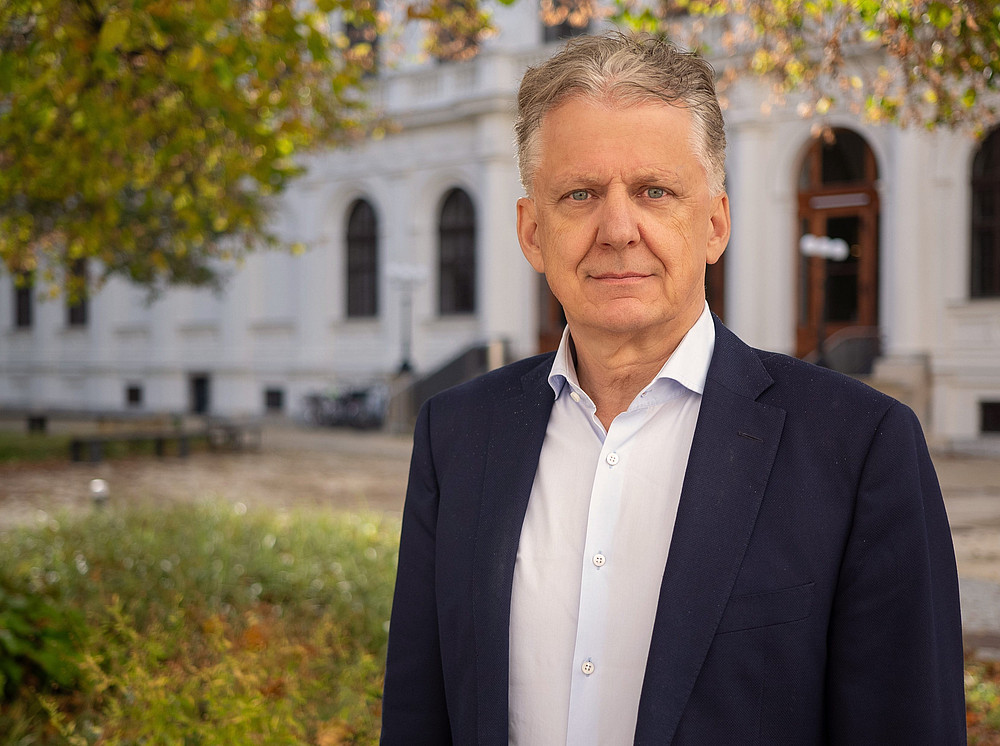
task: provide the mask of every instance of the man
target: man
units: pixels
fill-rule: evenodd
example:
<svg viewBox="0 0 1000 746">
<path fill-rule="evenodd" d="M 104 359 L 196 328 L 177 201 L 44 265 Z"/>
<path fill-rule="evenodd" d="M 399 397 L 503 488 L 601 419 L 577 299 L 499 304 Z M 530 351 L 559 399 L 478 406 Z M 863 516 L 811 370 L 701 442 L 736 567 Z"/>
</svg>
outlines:
<svg viewBox="0 0 1000 746">
<path fill-rule="evenodd" d="M 384 693 L 383 744 L 956 744 L 965 743 L 961 632 L 955 562 L 942 499 L 918 423 L 906 407 L 848 378 L 789 358 L 748 348 L 709 314 L 704 295 L 705 265 L 719 260 L 730 235 L 730 217 L 723 172 L 725 141 L 712 70 L 706 63 L 653 38 L 613 35 L 582 38 L 524 76 L 518 98 L 517 152 L 526 196 L 517 202 L 517 231 L 523 253 L 564 307 L 568 324 L 558 352 L 514 364 L 430 400 L 418 417 L 403 524 Z"/>
</svg>

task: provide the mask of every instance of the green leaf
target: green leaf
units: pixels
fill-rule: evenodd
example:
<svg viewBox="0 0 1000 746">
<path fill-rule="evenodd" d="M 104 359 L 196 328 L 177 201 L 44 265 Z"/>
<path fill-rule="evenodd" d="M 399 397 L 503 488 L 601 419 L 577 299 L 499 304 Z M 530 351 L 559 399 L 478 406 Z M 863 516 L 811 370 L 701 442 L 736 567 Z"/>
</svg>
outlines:
<svg viewBox="0 0 1000 746">
<path fill-rule="evenodd" d="M 932 2 L 928 7 L 927 14 L 932 24 L 938 28 L 944 29 L 950 25 L 953 14 L 952 8 L 948 5 L 942 2 Z"/>
<path fill-rule="evenodd" d="M 130 19 L 126 15 L 119 13 L 113 13 L 104 22 L 101 28 L 98 44 L 98 48 L 103 51 L 110 51 L 116 48 L 122 44 L 128 34 L 130 27 Z"/>
</svg>

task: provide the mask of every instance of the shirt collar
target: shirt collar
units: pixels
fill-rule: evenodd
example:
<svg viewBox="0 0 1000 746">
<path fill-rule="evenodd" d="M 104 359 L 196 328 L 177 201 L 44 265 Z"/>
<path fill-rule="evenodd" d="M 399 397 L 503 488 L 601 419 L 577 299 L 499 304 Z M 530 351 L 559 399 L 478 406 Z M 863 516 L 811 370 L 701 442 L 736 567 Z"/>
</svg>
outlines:
<svg viewBox="0 0 1000 746">
<path fill-rule="evenodd" d="M 703 394 L 708 371 L 714 350 L 715 340 L 715 327 L 707 302 L 697 321 L 687 332 L 651 383 L 661 379 L 674 380 L 694 393 Z M 564 330 L 547 380 L 558 400 L 568 383 L 572 390 L 582 393 L 570 348 L 570 333 L 568 325 Z"/>
</svg>

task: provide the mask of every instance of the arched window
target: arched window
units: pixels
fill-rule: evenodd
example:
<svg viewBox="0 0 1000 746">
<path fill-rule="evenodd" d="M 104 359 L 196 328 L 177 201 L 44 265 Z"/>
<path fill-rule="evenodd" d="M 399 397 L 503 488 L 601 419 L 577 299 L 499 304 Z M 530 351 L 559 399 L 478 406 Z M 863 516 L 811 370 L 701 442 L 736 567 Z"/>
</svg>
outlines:
<svg viewBox="0 0 1000 746">
<path fill-rule="evenodd" d="M 475 265 L 476 223 L 474 206 L 468 195 L 462 189 L 452 189 L 445 197 L 440 214 L 439 229 L 439 311 L 441 315 L 472 313 L 476 311 L 476 269 Z"/>
<path fill-rule="evenodd" d="M 986 138 L 974 159 L 972 173 L 971 268 L 970 281 L 970 293 L 973 298 L 1000 297 L 1000 128 L 995 130 Z"/>
<path fill-rule="evenodd" d="M 366 200 L 357 200 L 351 205 L 347 225 L 347 317 L 352 318 L 361 318 L 377 316 L 378 311 L 378 266 L 377 221 L 374 209 Z"/>
</svg>

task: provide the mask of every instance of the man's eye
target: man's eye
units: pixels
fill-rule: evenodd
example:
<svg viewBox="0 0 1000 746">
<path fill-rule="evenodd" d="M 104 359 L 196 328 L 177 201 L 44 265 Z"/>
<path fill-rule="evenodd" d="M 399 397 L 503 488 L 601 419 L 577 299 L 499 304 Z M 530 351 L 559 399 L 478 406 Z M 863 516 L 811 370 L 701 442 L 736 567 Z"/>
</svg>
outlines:
<svg viewBox="0 0 1000 746">
<path fill-rule="evenodd" d="M 646 190 L 647 196 L 652 199 L 660 199 L 666 196 L 666 190 L 662 188 L 655 187 L 651 187 Z"/>
<path fill-rule="evenodd" d="M 586 190 L 575 190 L 569 194 L 570 199 L 577 201 L 584 201 L 589 198 L 589 192 Z"/>
</svg>

